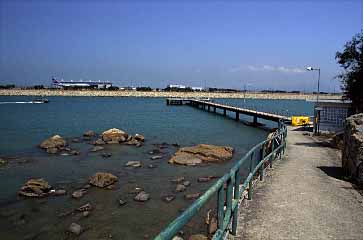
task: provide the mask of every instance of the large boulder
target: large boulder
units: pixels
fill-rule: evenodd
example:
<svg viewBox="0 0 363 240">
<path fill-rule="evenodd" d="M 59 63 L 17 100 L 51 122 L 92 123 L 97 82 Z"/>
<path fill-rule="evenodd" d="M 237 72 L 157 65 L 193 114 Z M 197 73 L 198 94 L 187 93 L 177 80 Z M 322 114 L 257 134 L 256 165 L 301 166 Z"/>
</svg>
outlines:
<svg viewBox="0 0 363 240">
<path fill-rule="evenodd" d="M 43 197 L 49 194 L 52 188 L 44 179 L 40 178 L 41 179 L 31 179 L 26 182 L 21 188 L 18 193 L 19 195 L 29 197 Z"/>
<path fill-rule="evenodd" d="M 126 141 L 128 137 L 128 134 L 125 132 L 121 130 L 116 128 L 112 128 L 102 133 L 102 140 L 107 143 L 110 144 L 114 143 L 118 143 Z"/>
<path fill-rule="evenodd" d="M 207 163 L 224 162 L 232 159 L 233 155 L 233 148 L 225 146 L 219 146 L 203 144 L 200 144 L 195 146 L 189 147 L 180 148 L 168 162 L 173 164 L 190 165 L 197 165 L 203 163 Z"/>
<path fill-rule="evenodd" d="M 363 184 L 363 113 L 354 115 L 346 119 L 344 133 L 343 141 L 342 160 L 342 166 L 346 173 L 348 175 L 356 179 L 358 183 Z"/>
<path fill-rule="evenodd" d="M 110 173 L 98 172 L 97 173 L 90 177 L 89 182 L 92 185 L 97 187 L 104 188 L 113 184 L 118 181 L 118 177 L 117 177 Z"/>
<path fill-rule="evenodd" d="M 59 135 L 55 135 L 45 140 L 40 144 L 40 148 L 44 149 L 49 153 L 56 153 L 59 151 L 57 150 L 63 149 L 66 145 L 67 144 L 65 140 L 60 136 Z"/>
</svg>

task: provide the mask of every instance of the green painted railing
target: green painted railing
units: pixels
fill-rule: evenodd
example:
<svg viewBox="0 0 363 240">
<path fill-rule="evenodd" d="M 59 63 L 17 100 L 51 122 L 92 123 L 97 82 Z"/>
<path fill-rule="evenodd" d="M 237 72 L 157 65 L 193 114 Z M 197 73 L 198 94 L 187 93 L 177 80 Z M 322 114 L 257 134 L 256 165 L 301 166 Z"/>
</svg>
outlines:
<svg viewBox="0 0 363 240">
<path fill-rule="evenodd" d="M 155 238 L 155 240 L 167 240 L 172 239 L 191 218 L 196 215 L 212 196 L 217 193 L 217 210 L 218 228 L 213 237 L 214 240 L 221 239 L 226 235 L 227 231 L 230 231 L 232 235 L 236 235 L 239 203 L 243 193 L 247 188 L 248 192 L 248 199 L 252 201 L 253 189 L 253 177 L 259 175 L 261 181 L 263 180 L 266 162 L 271 167 L 275 159 L 282 156 L 285 152 L 286 146 L 287 126 L 280 120 L 278 129 L 275 135 L 270 139 L 268 139 L 256 145 L 243 156 L 230 170 L 230 171 L 218 180 L 201 196 L 188 208 L 171 223 L 161 232 Z M 241 177 L 240 168 L 249 162 L 249 173 L 243 183 L 241 181 Z M 258 163 L 253 169 L 253 162 L 258 162 Z"/>
</svg>

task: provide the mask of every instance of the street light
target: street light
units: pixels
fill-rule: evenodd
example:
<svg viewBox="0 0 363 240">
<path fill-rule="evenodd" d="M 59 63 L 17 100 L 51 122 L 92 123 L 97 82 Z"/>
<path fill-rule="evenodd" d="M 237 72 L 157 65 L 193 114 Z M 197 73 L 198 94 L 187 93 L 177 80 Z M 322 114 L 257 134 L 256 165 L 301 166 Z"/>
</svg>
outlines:
<svg viewBox="0 0 363 240">
<path fill-rule="evenodd" d="M 317 103 L 319 102 L 320 86 L 320 68 L 307 67 L 306 70 L 311 71 L 318 71 L 318 86 L 317 99 Z"/>
<path fill-rule="evenodd" d="M 320 113 L 322 109 L 320 108 L 319 107 L 319 103 L 320 85 L 320 68 L 307 67 L 306 69 L 309 71 L 318 71 L 318 86 L 317 101 L 314 110 L 314 119 L 315 117 L 314 126 L 314 130 L 315 134 L 319 133 L 320 117 Z"/>
</svg>

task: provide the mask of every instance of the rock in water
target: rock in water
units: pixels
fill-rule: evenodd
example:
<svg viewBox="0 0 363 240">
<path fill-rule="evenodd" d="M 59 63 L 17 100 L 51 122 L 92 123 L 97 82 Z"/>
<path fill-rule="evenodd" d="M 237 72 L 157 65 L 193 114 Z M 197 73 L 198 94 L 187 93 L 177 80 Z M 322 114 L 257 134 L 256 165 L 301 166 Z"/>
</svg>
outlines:
<svg viewBox="0 0 363 240">
<path fill-rule="evenodd" d="M 97 139 L 97 140 L 91 143 L 94 145 L 103 145 L 106 143 L 101 139 Z"/>
<path fill-rule="evenodd" d="M 143 166 L 142 165 L 140 161 L 128 161 L 126 164 L 127 167 L 134 167 L 135 168 Z"/>
<path fill-rule="evenodd" d="M 135 201 L 144 202 L 148 200 L 149 200 L 149 194 L 143 191 L 141 191 L 141 192 L 137 194 L 134 198 Z"/>
<path fill-rule="evenodd" d="M 150 159 L 152 160 L 156 160 L 161 159 L 164 157 L 161 155 L 155 155 L 157 156 L 152 156 Z"/>
<path fill-rule="evenodd" d="M 178 177 L 176 178 L 175 178 L 171 180 L 170 181 L 174 183 L 180 183 L 184 181 L 185 181 L 185 177 Z"/>
<path fill-rule="evenodd" d="M 233 155 L 233 148 L 225 146 L 219 146 L 203 144 L 201 144 L 191 147 L 184 147 L 179 149 L 169 161 L 169 163 L 175 164 L 188 165 L 197 165 L 202 163 L 219 162 L 223 162 L 232 159 Z"/>
<path fill-rule="evenodd" d="M 105 147 L 100 146 L 96 146 L 94 147 L 89 151 L 94 152 L 100 151 L 105 149 L 103 148 Z"/>
<path fill-rule="evenodd" d="M 72 223 L 69 228 L 68 230 L 70 230 L 68 231 L 78 236 L 79 235 L 80 235 L 82 231 L 82 227 L 78 224 L 74 223 Z"/>
<path fill-rule="evenodd" d="M 85 137 L 93 137 L 97 134 L 93 131 L 91 130 L 87 131 L 82 135 Z"/>
<path fill-rule="evenodd" d="M 66 190 L 62 189 L 57 189 L 59 190 L 55 190 L 54 194 L 55 196 L 59 196 L 66 195 L 67 191 L 66 193 Z"/>
<path fill-rule="evenodd" d="M 144 136 L 140 134 L 136 134 L 134 137 L 135 140 L 143 142 L 145 141 L 145 137 Z"/>
<path fill-rule="evenodd" d="M 185 195 L 185 199 L 190 200 L 196 199 L 200 197 L 201 195 L 201 193 L 194 193 L 192 194 L 187 194 Z"/>
<path fill-rule="evenodd" d="M 51 153 L 55 153 L 60 149 L 64 148 L 66 146 L 66 142 L 62 137 L 58 135 L 55 135 L 45 140 L 40 144 L 40 148 L 47 150 L 47 152 Z"/>
<path fill-rule="evenodd" d="M 168 203 L 174 200 L 175 199 L 175 195 L 167 195 L 162 198 L 163 200 L 164 201 Z"/>
<path fill-rule="evenodd" d="M 93 209 L 91 204 L 89 203 L 83 205 L 78 208 L 77 207 L 77 211 L 82 212 L 87 211 L 91 211 Z"/>
<path fill-rule="evenodd" d="M 107 143 L 110 144 L 123 142 L 127 140 L 128 136 L 128 134 L 120 129 L 112 128 L 102 133 L 102 140 Z"/>
<path fill-rule="evenodd" d="M 176 187 L 175 192 L 182 192 L 186 190 L 186 187 L 182 184 L 178 184 Z"/>
<path fill-rule="evenodd" d="M 0 159 L 0 166 L 4 166 L 7 165 L 8 162 L 5 160 L 1 158 Z"/>
<path fill-rule="evenodd" d="M 87 191 L 86 189 L 79 189 L 81 190 L 77 190 L 72 193 L 72 197 L 76 199 L 82 198 L 84 195 L 85 193 L 86 195 Z"/>
<path fill-rule="evenodd" d="M 31 179 L 26 182 L 24 186 L 23 185 L 18 193 L 19 195 L 29 197 L 43 197 L 49 194 L 49 193 L 52 188 L 44 179 L 40 178 L 41 179 Z"/>
<path fill-rule="evenodd" d="M 119 199 L 118 204 L 119 202 L 119 206 L 122 206 L 126 204 L 127 202 L 125 200 Z"/>
<path fill-rule="evenodd" d="M 96 174 L 91 177 L 90 176 L 89 183 L 92 185 L 97 187 L 104 188 L 108 186 L 113 184 L 118 181 L 118 177 L 117 177 L 110 173 L 98 172 Z"/>
</svg>

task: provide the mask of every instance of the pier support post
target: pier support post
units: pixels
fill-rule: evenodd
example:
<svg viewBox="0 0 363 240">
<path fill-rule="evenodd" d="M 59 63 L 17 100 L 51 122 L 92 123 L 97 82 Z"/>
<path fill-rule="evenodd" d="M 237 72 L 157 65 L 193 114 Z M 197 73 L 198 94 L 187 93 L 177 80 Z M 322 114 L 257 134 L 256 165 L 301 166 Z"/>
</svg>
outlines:
<svg viewBox="0 0 363 240">
<path fill-rule="evenodd" d="M 257 115 L 255 115 L 253 119 L 253 124 L 256 125 L 257 125 L 258 121 L 257 120 Z"/>
<path fill-rule="evenodd" d="M 214 111 L 215 114 L 216 112 L 216 108 L 215 106 L 213 111 Z"/>
<path fill-rule="evenodd" d="M 240 112 L 236 111 L 236 119 L 234 120 L 239 121 L 239 113 Z"/>
<path fill-rule="evenodd" d="M 223 109 L 223 115 L 226 116 L 226 109 Z"/>
<path fill-rule="evenodd" d="M 208 112 L 210 112 L 210 105 L 208 105 Z"/>
</svg>

